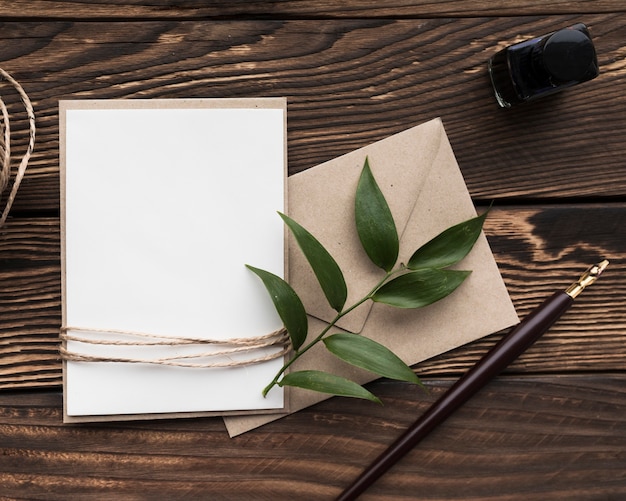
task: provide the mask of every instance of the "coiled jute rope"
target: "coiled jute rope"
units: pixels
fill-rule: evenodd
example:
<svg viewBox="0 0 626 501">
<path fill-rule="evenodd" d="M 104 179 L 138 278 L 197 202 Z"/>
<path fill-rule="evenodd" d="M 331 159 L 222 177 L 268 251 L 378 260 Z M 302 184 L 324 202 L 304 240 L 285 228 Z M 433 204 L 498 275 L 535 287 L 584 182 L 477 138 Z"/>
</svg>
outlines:
<svg viewBox="0 0 626 501">
<path fill-rule="evenodd" d="M 25 153 L 22 158 L 17 170 L 14 181 L 3 208 L 0 217 L 0 228 L 4 225 L 17 194 L 19 187 L 24 176 L 35 145 L 35 135 L 36 131 L 35 122 L 35 114 L 30 99 L 22 87 L 11 75 L 0 67 L 0 81 L 6 81 L 17 91 L 26 110 L 29 123 L 29 136 L 28 145 Z M 0 202 L 3 191 L 8 187 L 11 176 L 11 130 L 8 110 L 4 101 L 0 98 L 0 112 L 1 116 L 0 129 Z"/>
</svg>

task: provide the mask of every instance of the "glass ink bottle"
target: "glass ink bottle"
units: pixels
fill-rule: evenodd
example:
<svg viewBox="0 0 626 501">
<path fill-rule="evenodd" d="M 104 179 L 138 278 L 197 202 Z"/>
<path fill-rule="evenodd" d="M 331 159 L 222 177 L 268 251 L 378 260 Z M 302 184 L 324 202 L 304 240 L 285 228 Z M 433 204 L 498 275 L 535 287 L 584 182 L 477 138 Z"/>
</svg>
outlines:
<svg viewBox="0 0 626 501">
<path fill-rule="evenodd" d="M 511 45 L 495 54 L 489 61 L 488 67 L 497 102 L 500 106 L 505 108 L 552 94 L 566 88 L 595 78 L 599 73 L 596 52 L 587 27 L 580 23 L 552 33 Z"/>
</svg>

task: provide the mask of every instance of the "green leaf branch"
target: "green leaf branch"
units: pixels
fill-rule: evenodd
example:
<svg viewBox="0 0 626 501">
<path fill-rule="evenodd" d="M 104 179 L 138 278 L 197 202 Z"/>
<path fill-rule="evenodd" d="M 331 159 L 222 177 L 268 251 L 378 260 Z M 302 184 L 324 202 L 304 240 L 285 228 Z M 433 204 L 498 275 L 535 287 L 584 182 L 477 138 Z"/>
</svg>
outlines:
<svg viewBox="0 0 626 501">
<path fill-rule="evenodd" d="M 308 329 L 307 313 L 296 291 L 283 279 L 266 271 L 247 265 L 263 282 L 289 335 L 293 350 L 291 356 L 263 391 L 264 396 L 275 386 L 292 386 L 329 394 L 365 399 L 380 403 L 378 398 L 358 383 L 342 377 L 321 371 L 311 370 L 288 372 L 291 365 L 321 341 L 330 354 L 349 364 L 367 370 L 377 375 L 403 381 L 420 384 L 419 378 L 397 355 L 380 343 L 361 335 L 350 333 L 330 333 L 339 320 L 369 300 L 400 308 L 420 308 L 439 301 L 454 292 L 469 275 L 470 271 L 447 269 L 463 259 L 472 249 L 481 232 L 487 212 L 448 228 L 415 251 L 406 264 L 398 264 L 399 236 L 389 207 L 372 173 L 367 157 L 358 182 L 355 200 L 355 223 L 360 242 L 371 261 L 384 272 L 382 278 L 363 298 L 346 307 L 348 293 L 343 273 L 333 257 L 311 233 L 285 214 L 279 214 L 291 232 L 312 269 L 329 304 L 338 313 L 318 335 L 306 344 Z"/>
</svg>

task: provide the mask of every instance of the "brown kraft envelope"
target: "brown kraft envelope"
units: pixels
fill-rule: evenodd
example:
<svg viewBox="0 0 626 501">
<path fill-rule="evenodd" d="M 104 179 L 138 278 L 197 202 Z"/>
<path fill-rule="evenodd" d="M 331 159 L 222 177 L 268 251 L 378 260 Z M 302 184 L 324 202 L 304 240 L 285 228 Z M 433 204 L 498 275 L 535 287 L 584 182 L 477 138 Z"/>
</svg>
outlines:
<svg viewBox="0 0 626 501">
<path fill-rule="evenodd" d="M 370 262 L 359 241 L 354 221 L 354 200 L 357 182 L 366 157 L 392 212 L 400 237 L 400 262 L 405 262 L 417 248 L 450 226 L 475 216 L 476 212 L 440 119 L 434 119 L 288 178 L 288 197 L 289 215 L 316 236 L 336 260 L 344 274 L 348 288 L 348 305 L 363 297 L 382 277 L 382 271 Z M 519 321 L 486 239 L 483 233 L 468 256 L 457 265 L 458 269 L 473 270 L 468 279 L 450 296 L 426 308 L 404 310 L 377 303 L 367 302 L 342 319 L 339 326 L 351 332 L 358 332 L 387 346 L 408 364 L 412 365 L 513 325 Z M 288 245 L 290 282 L 301 298 L 309 315 L 309 339 L 315 337 L 334 316 L 307 261 L 290 234 Z M 295 363 L 292 370 L 317 369 L 347 377 L 363 384 L 378 378 L 374 374 L 352 367 L 329 354 L 321 342 Z M 283 414 L 223 417 L 229 434 L 235 436 L 287 415 Z M 291 387 L 289 408 L 291 413 L 326 399 L 328 395 Z M 364 401 L 361 405 L 373 405 Z"/>
</svg>

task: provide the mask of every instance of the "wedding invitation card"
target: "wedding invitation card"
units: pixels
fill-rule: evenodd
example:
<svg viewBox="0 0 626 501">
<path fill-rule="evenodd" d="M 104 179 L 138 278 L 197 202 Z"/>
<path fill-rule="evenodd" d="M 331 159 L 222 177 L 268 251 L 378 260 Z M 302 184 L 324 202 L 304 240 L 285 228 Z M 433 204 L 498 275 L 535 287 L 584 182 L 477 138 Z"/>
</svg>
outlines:
<svg viewBox="0 0 626 501">
<path fill-rule="evenodd" d="M 280 331 L 282 324 L 262 283 L 244 264 L 250 264 L 284 277 L 285 255 L 284 227 L 276 211 L 286 211 L 286 100 L 270 99 L 76 100 L 60 102 L 63 321 L 64 385 L 64 413 L 66 422 L 224 413 L 269 412 L 285 409 L 285 396 L 280 388 L 264 398 L 260 392 L 285 361 L 280 343 L 251 350 L 236 342 Z"/>
</svg>

